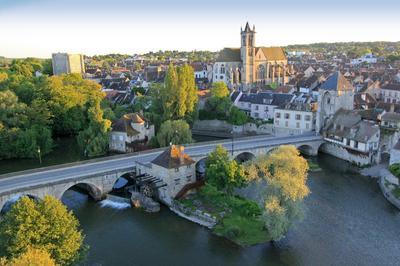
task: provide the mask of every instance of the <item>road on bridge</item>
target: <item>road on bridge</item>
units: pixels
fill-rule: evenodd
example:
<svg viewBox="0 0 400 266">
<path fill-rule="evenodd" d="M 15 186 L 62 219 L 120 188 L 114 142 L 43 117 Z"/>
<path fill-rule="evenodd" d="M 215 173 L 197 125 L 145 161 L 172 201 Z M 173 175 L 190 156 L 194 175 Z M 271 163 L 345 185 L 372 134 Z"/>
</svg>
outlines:
<svg viewBox="0 0 400 266">
<path fill-rule="evenodd" d="M 54 168 L 41 170 L 37 169 L 30 171 L 17 172 L 9 174 L 0 175 L 0 195 L 11 190 L 22 189 L 34 186 L 73 179 L 84 176 L 116 171 L 116 169 L 128 168 L 134 166 L 135 162 L 146 163 L 151 161 L 163 151 L 158 149 L 155 151 L 150 151 L 128 155 L 122 157 L 106 159 L 98 161 L 83 163 L 76 165 L 61 165 Z M 321 136 L 317 136 L 313 134 L 300 135 L 283 137 L 263 136 L 257 136 L 238 139 L 234 139 L 234 150 L 237 151 L 272 146 L 288 144 L 294 144 L 299 142 L 303 142 L 321 140 Z M 185 148 L 185 152 L 194 157 L 207 154 L 214 149 L 216 145 L 221 144 L 229 151 L 231 151 L 231 139 L 217 142 L 201 143 L 190 145 Z"/>
</svg>

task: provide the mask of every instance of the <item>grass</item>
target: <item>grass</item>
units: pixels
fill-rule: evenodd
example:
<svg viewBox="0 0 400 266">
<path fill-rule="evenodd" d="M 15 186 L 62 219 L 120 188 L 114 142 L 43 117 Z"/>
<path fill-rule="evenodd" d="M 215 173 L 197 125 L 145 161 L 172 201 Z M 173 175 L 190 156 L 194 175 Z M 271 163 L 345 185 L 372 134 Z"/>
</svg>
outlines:
<svg viewBox="0 0 400 266">
<path fill-rule="evenodd" d="M 318 164 L 309 159 L 306 161 L 308 162 L 309 170 L 312 171 L 320 171 L 321 169 Z"/>
<path fill-rule="evenodd" d="M 221 235 L 242 246 L 249 246 L 257 244 L 264 243 L 271 240 L 270 236 L 264 227 L 264 222 L 258 217 L 243 217 L 237 214 L 232 214 L 222 219 L 222 222 L 217 225 L 213 230 L 217 235 Z"/>
<path fill-rule="evenodd" d="M 256 202 L 238 196 L 228 195 L 218 190 L 214 187 L 210 185 L 205 185 L 198 193 L 190 198 L 179 200 L 182 204 L 191 209 L 196 208 L 209 213 L 218 219 L 218 224 L 214 227 L 213 232 L 218 235 L 223 236 L 232 241 L 242 246 L 248 246 L 267 242 L 267 241 L 271 240 L 267 231 L 264 227 L 264 223 L 261 218 L 262 211 Z"/>
</svg>

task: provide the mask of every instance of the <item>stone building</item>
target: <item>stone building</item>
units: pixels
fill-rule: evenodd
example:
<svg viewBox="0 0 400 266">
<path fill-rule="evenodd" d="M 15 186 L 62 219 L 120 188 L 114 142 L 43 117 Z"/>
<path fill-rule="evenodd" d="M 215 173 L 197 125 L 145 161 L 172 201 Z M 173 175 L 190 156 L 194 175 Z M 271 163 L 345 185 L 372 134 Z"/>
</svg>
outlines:
<svg viewBox="0 0 400 266">
<path fill-rule="evenodd" d="M 379 161 L 379 154 L 378 154 L 380 138 L 380 129 L 378 125 L 371 121 L 362 120 L 361 115 L 356 111 L 340 109 L 335 114 L 331 121 L 323 130 L 323 136 L 326 142 L 320 149 L 324 152 L 339 158 L 361 165 L 373 164 Z"/>
<path fill-rule="evenodd" d="M 338 71 L 329 76 L 324 83 L 322 83 L 319 89 L 318 100 L 318 105 L 316 125 L 316 131 L 319 132 L 326 126 L 327 126 L 334 115 L 339 109 L 352 110 L 354 109 L 354 88 L 348 80 Z"/>
<path fill-rule="evenodd" d="M 214 65 L 213 78 L 213 82 L 221 81 L 225 82 L 230 87 L 237 87 L 242 84 L 244 88 L 248 88 L 255 84 L 266 84 L 275 83 L 279 85 L 285 84 L 288 80 L 288 66 L 287 59 L 283 50 L 281 47 L 255 47 L 255 36 L 256 38 L 255 26 L 251 29 L 248 23 L 247 23 L 244 30 L 241 29 L 241 48 L 225 48 L 219 52 L 219 55 Z"/>
<path fill-rule="evenodd" d="M 144 144 L 148 142 L 154 135 L 154 125 L 152 125 L 141 115 L 137 113 L 132 113 L 123 115 L 120 119 L 116 120 L 112 125 L 112 130 L 110 136 L 110 145 L 109 143 L 110 150 L 121 152 L 130 152 L 135 151 L 135 144 L 143 143 Z"/>
<path fill-rule="evenodd" d="M 54 75 L 58 75 L 74 73 L 82 74 L 82 76 L 85 72 L 84 60 L 83 55 L 79 54 L 58 53 L 54 53 L 53 55 L 52 53 L 52 59 L 53 73 Z"/>
<path fill-rule="evenodd" d="M 171 145 L 162 153 L 149 164 L 137 164 L 137 174 L 147 174 L 157 178 L 167 185 L 158 189 L 158 195 L 159 199 L 168 205 L 171 205 L 172 201 L 179 192 L 187 185 L 196 182 L 195 161 L 190 158 L 184 151 L 184 147 L 179 145 Z"/>
</svg>

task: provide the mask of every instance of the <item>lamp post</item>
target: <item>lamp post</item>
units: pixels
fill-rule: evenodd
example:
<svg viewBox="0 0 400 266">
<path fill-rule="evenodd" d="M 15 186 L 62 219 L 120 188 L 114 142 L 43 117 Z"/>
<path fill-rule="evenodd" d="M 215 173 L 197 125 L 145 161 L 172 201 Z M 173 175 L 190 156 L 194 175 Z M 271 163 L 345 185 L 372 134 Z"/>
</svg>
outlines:
<svg viewBox="0 0 400 266">
<path fill-rule="evenodd" d="M 233 158 L 234 150 L 234 132 L 232 129 L 231 134 L 231 154 Z"/>
<path fill-rule="evenodd" d="M 42 164 L 41 155 L 41 150 L 39 145 L 37 150 L 40 164 Z"/>
</svg>

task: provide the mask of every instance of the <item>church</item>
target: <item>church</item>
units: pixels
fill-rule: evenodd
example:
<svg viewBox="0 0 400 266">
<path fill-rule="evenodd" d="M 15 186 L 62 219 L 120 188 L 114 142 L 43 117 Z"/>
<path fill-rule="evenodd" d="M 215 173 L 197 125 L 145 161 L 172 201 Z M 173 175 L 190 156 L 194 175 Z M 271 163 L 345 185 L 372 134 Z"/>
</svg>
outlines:
<svg viewBox="0 0 400 266">
<path fill-rule="evenodd" d="M 251 29 L 247 21 L 244 31 L 241 27 L 241 48 L 225 48 L 220 51 L 213 68 L 213 81 L 217 82 L 221 81 L 226 83 L 231 88 L 237 88 L 241 86 L 245 89 L 250 88 L 255 85 L 274 84 L 279 85 L 283 85 L 288 82 L 288 73 L 289 69 L 286 57 L 282 47 L 255 47 L 255 41 L 256 33 L 255 26 Z"/>
</svg>

